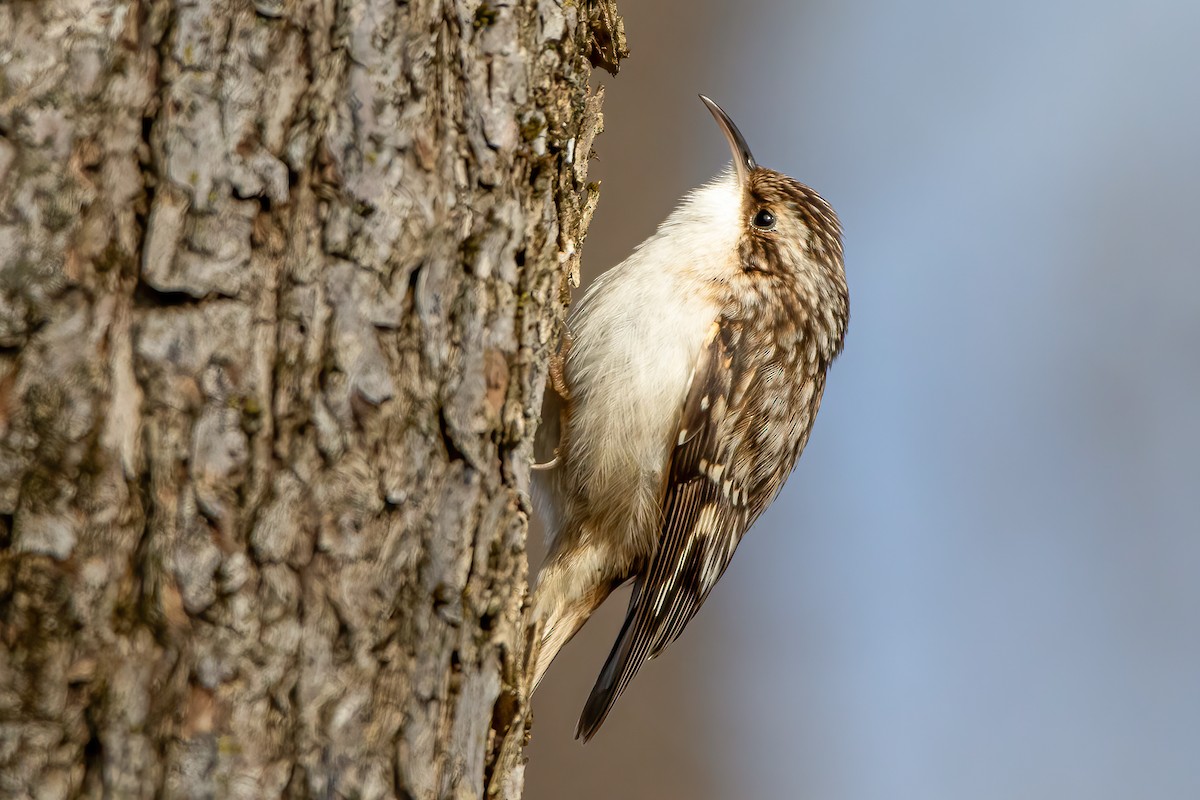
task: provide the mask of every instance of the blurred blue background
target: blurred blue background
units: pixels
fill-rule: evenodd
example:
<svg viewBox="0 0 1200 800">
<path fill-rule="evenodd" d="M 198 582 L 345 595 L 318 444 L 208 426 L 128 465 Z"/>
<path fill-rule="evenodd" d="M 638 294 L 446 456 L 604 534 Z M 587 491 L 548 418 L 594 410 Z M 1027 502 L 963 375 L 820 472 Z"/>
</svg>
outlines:
<svg viewBox="0 0 1200 800">
<path fill-rule="evenodd" d="M 782 495 L 743 543 L 727 574 L 681 640 L 644 669 L 591 745 L 572 742 L 573 725 L 622 617 L 626 595 L 615 597 L 558 660 L 536 698 L 528 798 L 823 798 L 831 800 L 1071 798 L 1200 798 L 1200 59 L 1200 2 L 1139 2 L 699 2 L 687 5 L 628 0 L 621 6 L 632 51 L 618 78 L 596 76 L 608 93 L 593 173 L 603 180 L 601 200 L 583 255 L 589 277 L 620 261 L 670 210 L 680 194 L 715 174 L 729 158 L 724 142 L 695 93 L 709 93 L 737 120 L 759 161 L 813 185 L 839 210 L 845 229 L 852 316 L 845 354 L 834 367 L 812 441 Z"/>
</svg>

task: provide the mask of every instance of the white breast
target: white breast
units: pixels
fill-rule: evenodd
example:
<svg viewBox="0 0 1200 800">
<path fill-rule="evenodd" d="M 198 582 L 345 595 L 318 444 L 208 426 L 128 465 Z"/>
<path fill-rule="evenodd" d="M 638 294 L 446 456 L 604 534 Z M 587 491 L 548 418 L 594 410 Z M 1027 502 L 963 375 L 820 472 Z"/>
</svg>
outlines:
<svg viewBox="0 0 1200 800">
<path fill-rule="evenodd" d="M 566 373 L 573 397 L 570 427 L 570 468 L 578 471 L 574 477 L 593 499 L 626 497 L 635 486 L 645 502 L 656 504 L 662 469 L 691 374 L 708 331 L 719 310 L 713 299 L 712 282 L 736 266 L 734 256 L 740 229 L 740 192 L 730 171 L 687 197 L 656 233 L 622 263 L 603 275 L 587 291 L 568 322 L 572 338 Z"/>
</svg>

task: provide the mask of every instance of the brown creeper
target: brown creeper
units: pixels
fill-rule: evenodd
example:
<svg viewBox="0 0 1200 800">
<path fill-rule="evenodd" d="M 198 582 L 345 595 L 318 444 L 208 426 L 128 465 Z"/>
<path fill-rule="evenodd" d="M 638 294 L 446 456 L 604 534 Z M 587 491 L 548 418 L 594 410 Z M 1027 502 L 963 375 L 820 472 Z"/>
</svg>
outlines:
<svg viewBox="0 0 1200 800">
<path fill-rule="evenodd" d="M 738 128 L 715 103 L 701 96 L 729 140 L 734 167 L 690 194 L 631 256 L 596 280 L 569 317 L 567 344 L 546 397 L 539 440 L 542 452 L 555 449 L 555 459 L 536 474 L 535 488 L 547 512 L 551 546 L 534 594 L 533 615 L 543 632 L 534 675 L 535 687 L 556 654 L 616 587 L 632 578 L 635 583 L 624 624 L 586 704 L 576 733 L 586 741 L 593 735 L 641 665 L 677 638 L 720 578 L 745 532 L 777 495 L 805 445 L 820 403 L 827 369 L 841 350 L 849 313 L 840 224 L 831 207 L 817 193 L 785 175 L 757 166 Z"/>
</svg>

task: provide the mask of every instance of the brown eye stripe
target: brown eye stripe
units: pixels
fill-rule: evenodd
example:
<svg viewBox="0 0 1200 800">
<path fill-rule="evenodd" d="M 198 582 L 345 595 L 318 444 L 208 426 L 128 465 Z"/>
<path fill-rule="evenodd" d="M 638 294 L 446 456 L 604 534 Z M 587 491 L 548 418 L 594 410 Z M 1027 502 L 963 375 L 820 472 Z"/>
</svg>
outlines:
<svg viewBox="0 0 1200 800">
<path fill-rule="evenodd" d="M 843 256 L 842 229 L 837 216 L 831 207 L 817 192 L 794 179 L 760 166 L 751 177 L 750 201 L 756 208 L 783 205 L 807 227 L 810 234 L 809 245 L 815 251 L 827 254 L 840 263 Z"/>
</svg>

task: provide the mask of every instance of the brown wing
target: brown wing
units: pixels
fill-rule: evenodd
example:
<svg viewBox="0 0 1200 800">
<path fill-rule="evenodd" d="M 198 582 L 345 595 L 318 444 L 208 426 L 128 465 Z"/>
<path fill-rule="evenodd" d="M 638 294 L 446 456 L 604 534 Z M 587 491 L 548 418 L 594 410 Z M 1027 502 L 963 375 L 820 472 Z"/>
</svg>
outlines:
<svg viewBox="0 0 1200 800">
<path fill-rule="evenodd" d="M 680 416 L 676 443 L 669 460 L 662 507 L 661 539 L 647 569 L 635 587 L 623 628 L 585 707 L 576 735 L 586 740 L 593 735 L 645 659 L 655 656 L 681 633 L 723 573 L 752 519 L 751 510 L 756 505 L 739 482 L 735 454 L 754 420 L 754 412 L 746 407 L 754 377 L 733 354 L 742 329 L 731 323 L 715 323 L 696 366 Z"/>
</svg>

